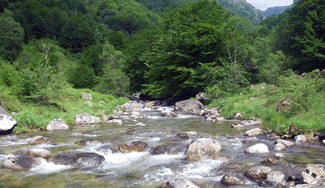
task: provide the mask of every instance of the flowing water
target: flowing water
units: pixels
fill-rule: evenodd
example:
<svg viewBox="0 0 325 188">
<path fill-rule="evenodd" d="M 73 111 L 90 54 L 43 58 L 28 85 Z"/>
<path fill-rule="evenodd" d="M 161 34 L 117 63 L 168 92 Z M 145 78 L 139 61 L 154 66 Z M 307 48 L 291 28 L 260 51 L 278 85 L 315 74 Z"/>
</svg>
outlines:
<svg viewBox="0 0 325 188">
<path fill-rule="evenodd" d="M 256 165 L 261 161 L 272 156 L 276 152 L 261 156 L 244 154 L 244 150 L 249 146 L 255 143 L 266 143 L 271 148 L 273 143 L 265 137 L 245 138 L 242 133 L 247 129 L 237 130 L 231 129 L 231 122 L 208 122 L 203 118 L 179 112 L 177 117 L 161 117 L 159 110 L 144 109 L 141 113 L 146 117 L 136 120 L 147 125 L 139 126 L 126 116 L 122 116 L 123 126 L 112 124 L 106 124 L 83 126 L 75 126 L 68 131 L 39 132 L 17 135 L 12 135 L 0 137 L 0 162 L 14 153 L 20 151 L 27 151 L 33 148 L 41 148 L 49 150 L 54 155 L 60 152 L 94 152 L 105 157 L 105 161 L 98 167 L 90 170 L 77 170 L 65 165 L 56 165 L 41 159 L 39 164 L 28 170 L 16 171 L 0 168 L 0 187 L 87 187 L 159 187 L 163 181 L 175 178 L 186 178 L 200 187 L 224 187 L 220 182 L 221 177 L 227 173 L 234 173 L 243 174 L 244 170 L 251 166 Z M 175 136 L 178 132 L 196 131 L 199 137 L 209 136 L 217 139 L 222 146 L 220 155 L 227 159 L 217 160 L 210 160 L 198 162 L 186 162 L 185 157 L 186 146 L 193 139 L 185 139 L 177 140 Z M 323 164 L 322 156 L 305 162 L 300 159 L 324 154 L 317 145 L 306 148 L 302 146 L 294 149 L 286 149 L 284 153 L 289 157 L 272 168 L 284 172 L 286 176 L 299 174 L 306 163 L 316 161 Z M 131 140 L 142 140 L 148 142 L 148 147 L 141 152 L 121 153 L 116 150 L 119 145 Z M 180 150 L 173 154 L 150 155 L 150 149 L 158 145 L 178 143 Z M 39 134 L 52 140 L 51 144 L 31 145 L 27 144 L 31 138 Z M 104 143 L 85 146 L 76 145 L 75 142 L 83 140 L 98 140 Z M 243 187 L 259 187 L 257 183 L 248 181 Z M 310 154 L 309 150 L 313 150 L 315 155 Z M 299 164 L 295 165 L 298 160 Z"/>
</svg>

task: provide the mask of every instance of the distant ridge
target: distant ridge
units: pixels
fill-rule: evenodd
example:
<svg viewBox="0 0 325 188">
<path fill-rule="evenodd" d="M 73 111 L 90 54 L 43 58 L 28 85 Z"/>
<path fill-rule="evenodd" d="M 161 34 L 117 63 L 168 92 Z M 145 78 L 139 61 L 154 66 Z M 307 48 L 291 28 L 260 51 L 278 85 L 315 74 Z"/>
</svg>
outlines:
<svg viewBox="0 0 325 188">
<path fill-rule="evenodd" d="M 283 6 L 269 7 L 267 10 L 263 11 L 262 11 L 258 9 L 257 10 L 262 13 L 266 16 L 269 17 L 267 16 L 272 16 L 274 14 L 278 15 L 285 11 L 285 10 L 290 8 L 293 6 L 291 5 L 287 6 Z"/>
</svg>

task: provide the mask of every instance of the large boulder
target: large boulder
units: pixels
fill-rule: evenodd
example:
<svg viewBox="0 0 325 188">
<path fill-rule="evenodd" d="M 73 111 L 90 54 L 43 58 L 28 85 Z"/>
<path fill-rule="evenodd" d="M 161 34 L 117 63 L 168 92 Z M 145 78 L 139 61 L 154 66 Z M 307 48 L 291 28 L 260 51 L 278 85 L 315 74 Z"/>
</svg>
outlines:
<svg viewBox="0 0 325 188">
<path fill-rule="evenodd" d="M 278 171 L 272 171 L 268 173 L 267 176 L 267 180 L 271 182 L 280 183 L 284 181 L 285 180 L 285 176 L 282 172 Z"/>
<path fill-rule="evenodd" d="M 0 106 L 0 133 L 2 132 L 6 132 L 13 129 L 13 128 L 17 123 L 17 121 L 13 118 Z"/>
<path fill-rule="evenodd" d="M 325 170 L 324 172 L 325 166 L 325 165 L 317 164 L 308 164 L 306 168 L 302 173 L 303 181 L 309 184 L 312 182 L 325 176 Z"/>
<path fill-rule="evenodd" d="M 176 179 L 169 180 L 164 182 L 163 183 L 160 188 L 199 188 L 191 182 L 189 180 L 180 178 L 176 178 Z"/>
<path fill-rule="evenodd" d="M 225 185 L 238 185 L 243 184 L 245 183 L 242 177 L 241 177 L 237 175 L 233 175 L 229 174 L 230 175 L 225 175 L 221 178 L 220 182 Z"/>
<path fill-rule="evenodd" d="M 21 154 L 22 155 L 8 157 L 8 158 L 3 161 L 2 166 L 3 168 L 15 170 L 26 170 L 32 168 L 33 164 L 37 164 L 36 163 L 35 159 L 32 158 Z"/>
<path fill-rule="evenodd" d="M 139 152 L 141 151 L 148 146 L 148 143 L 143 141 L 135 140 L 131 140 L 133 141 L 130 141 L 124 144 L 119 146 L 118 150 L 121 152 L 130 152 L 135 151 Z"/>
<path fill-rule="evenodd" d="M 271 172 L 272 169 L 270 167 L 262 166 L 255 166 L 257 167 L 253 167 L 247 170 L 247 171 L 243 174 L 247 177 L 252 180 L 261 180 L 266 178 L 268 173 Z"/>
<path fill-rule="evenodd" d="M 206 94 L 201 92 L 196 95 L 196 100 L 197 100 L 204 104 L 206 100 L 210 99 L 206 96 Z"/>
<path fill-rule="evenodd" d="M 29 142 L 30 145 L 32 145 L 45 144 L 47 142 L 46 138 L 45 138 L 42 136 L 36 136 L 32 138 Z"/>
<path fill-rule="evenodd" d="M 202 109 L 204 109 L 204 105 L 199 101 L 195 100 L 186 100 L 178 102 L 175 105 L 174 109 L 177 111 L 183 111 L 192 113 Z"/>
<path fill-rule="evenodd" d="M 188 131 L 190 132 L 183 132 L 177 133 L 177 136 L 181 138 L 187 138 L 185 139 L 193 138 L 197 136 L 197 132 L 193 131 Z"/>
<path fill-rule="evenodd" d="M 286 147 L 290 147 L 294 146 L 294 143 L 290 141 L 279 139 L 278 138 L 275 142 L 275 144 L 281 143 L 282 144 Z"/>
<path fill-rule="evenodd" d="M 95 116 L 91 116 L 87 113 L 86 112 L 81 114 L 76 115 L 76 118 L 73 124 L 76 125 L 86 125 L 95 124 L 99 124 L 101 123 L 101 119 L 100 118 Z"/>
<path fill-rule="evenodd" d="M 259 143 L 257 144 L 256 144 L 247 148 L 245 151 L 245 153 L 250 154 L 264 154 L 269 153 L 269 150 L 267 145 L 263 143 Z"/>
<path fill-rule="evenodd" d="M 250 130 L 249 130 L 244 133 L 245 136 L 250 136 L 250 137 L 262 135 L 264 132 L 265 131 L 259 128 L 255 128 Z"/>
<path fill-rule="evenodd" d="M 93 98 L 91 94 L 89 93 L 84 93 L 86 92 L 82 93 L 82 97 L 85 99 L 93 100 Z"/>
<path fill-rule="evenodd" d="M 214 119 L 220 116 L 219 108 L 213 108 L 209 109 L 211 108 L 206 108 L 204 113 L 207 118 L 209 118 Z"/>
<path fill-rule="evenodd" d="M 26 156 L 29 157 L 40 157 L 46 159 L 50 158 L 52 155 L 50 151 L 43 149 L 32 149 L 28 151 L 27 150 Z"/>
<path fill-rule="evenodd" d="M 47 127 L 46 125 L 46 130 L 50 131 L 54 131 L 69 130 L 69 126 L 64 122 L 63 123 L 62 119 L 55 119 L 48 123 Z"/>
<path fill-rule="evenodd" d="M 80 169 L 86 169 L 98 167 L 105 159 L 104 157 L 98 154 L 94 153 L 59 153 L 54 156 L 51 157 L 48 161 L 48 162 L 52 162 L 57 165 L 69 165 L 75 168 Z"/>
<path fill-rule="evenodd" d="M 210 138 L 200 138 L 190 144 L 186 153 L 186 160 L 189 161 L 198 161 L 210 159 L 215 159 L 218 157 L 218 153 L 219 153 L 221 149 L 221 145 L 215 140 Z"/>
<path fill-rule="evenodd" d="M 121 106 L 125 109 L 125 112 L 140 111 L 142 110 L 143 106 L 144 105 L 140 103 L 135 101 L 130 101 L 126 103 Z"/>
</svg>

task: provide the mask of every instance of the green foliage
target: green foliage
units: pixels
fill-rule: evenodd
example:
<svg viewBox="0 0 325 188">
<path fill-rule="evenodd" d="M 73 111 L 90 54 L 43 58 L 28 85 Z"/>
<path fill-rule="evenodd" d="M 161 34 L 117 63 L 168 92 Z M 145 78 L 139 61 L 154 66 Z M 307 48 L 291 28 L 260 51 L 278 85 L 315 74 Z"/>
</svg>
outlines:
<svg viewBox="0 0 325 188">
<path fill-rule="evenodd" d="M 23 40 L 24 34 L 24 30 L 20 25 L 19 23 L 15 22 L 13 18 L 0 14 L 0 57 L 2 57 L 10 61 L 13 61 L 19 54 L 22 49 Z"/>
<path fill-rule="evenodd" d="M 119 51 L 115 50 L 113 45 L 106 43 L 103 47 L 103 51 L 101 55 L 100 54 L 100 59 L 104 62 L 105 66 L 104 73 L 98 84 L 94 89 L 99 92 L 107 94 L 110 94 L 118 96 L 124 96 L 128 94 L 129 88 L 129 79 L 125 73 L 123 72 L 125 61 L 125 57 L 121 51 Z"/>
<path fill-rule="evenodd" d="M 220 27 L 228 18 L 228 15 L 219 4 L 214 1 L 206 0 L 196 2 L 189 4 L 185 4 L 164 16 L 164 34 L 154 44 L 152 48 L 144 54 L 143 58 L 149 66 L 149 69 L 145 76 L 148 80 L 145 91 L 150 95 L 154 97 L 164 97 L 171 98 L 189 96 L 193 95 L 202 90 L 207 85 L 206 81 L 202 79 L 202 74 L 207 70 L 203 64 L 216 64 L 217 58 L 224 55 L 223 34 Z"/>
<path fill-rule="evenodd" d="M 15 82 L 19 74 L 16 70 L 15 66 L 14 66 L 9 63 L 3 63 L 0 67 L 0 84 L 2 84 L 8 87 L 12 86 Z"/>
<path fill-rule="evenodd" d="M 69 76 L 68 82 L 72 84 L 74 87 L 75 88 L 93 88 L 96 84 L 97 82 L 95 74 L 92 67 L 90 67 L 87 65 L 83 64 L 79 64 L 73 69 L 71 71 L 70 78 Z"/>
</svg>

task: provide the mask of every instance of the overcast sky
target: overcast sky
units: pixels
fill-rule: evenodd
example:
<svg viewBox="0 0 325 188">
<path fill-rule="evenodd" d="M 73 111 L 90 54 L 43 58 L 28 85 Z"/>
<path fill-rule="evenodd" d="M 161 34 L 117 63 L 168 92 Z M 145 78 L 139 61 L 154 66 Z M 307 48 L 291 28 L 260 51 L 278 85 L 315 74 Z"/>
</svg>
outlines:
<svg viewBox="0 0 325 188">
<path fill-rule="evenodd" d="M 283 6 L 287 6 L 293 4 L 293 0 L 247 0 L 245 1 L 251 4 L 258 9 L 262 10 L 263 11 L 267 9 L 268 7 Z"/>
</svg>

